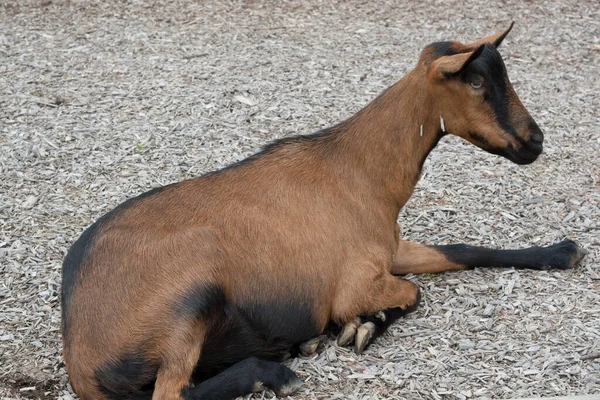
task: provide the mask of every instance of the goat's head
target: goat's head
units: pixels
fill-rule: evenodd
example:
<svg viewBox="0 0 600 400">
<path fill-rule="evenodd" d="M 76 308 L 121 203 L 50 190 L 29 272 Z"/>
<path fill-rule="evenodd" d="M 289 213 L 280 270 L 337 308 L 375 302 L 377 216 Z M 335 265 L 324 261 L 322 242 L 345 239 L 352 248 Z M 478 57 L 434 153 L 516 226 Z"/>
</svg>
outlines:
<svg viewBox="0 0 600 400">
<path fill-rule="evenodd" d="M 465 139 L 491 153 L 501 155 L 518 164 L 530 164 L 542 153 L 543 133 L 520 101 L 509 80 L 504 63 L 497 48 L 512 28 L 512 23 L 506 30 L 469 44 L 464 44 L 457 42 L 440 42 L 431 44 L 424 49 L 419 60 L 419 67 L 426 68 L 430 95 L 434 105 L 433 109 L 440 113 L 441 129 Z"/>
</svg>

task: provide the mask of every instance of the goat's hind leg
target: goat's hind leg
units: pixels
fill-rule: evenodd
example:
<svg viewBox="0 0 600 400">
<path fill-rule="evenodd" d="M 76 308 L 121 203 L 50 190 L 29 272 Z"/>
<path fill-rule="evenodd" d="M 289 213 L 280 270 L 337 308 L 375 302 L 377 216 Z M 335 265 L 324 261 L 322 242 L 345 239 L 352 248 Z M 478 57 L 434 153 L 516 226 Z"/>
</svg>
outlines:
<svg viewBox="0 0 600 400">
<path fill-rule="evenodd" d="M 182 397 L 186 400 L 229 400 L 240 396 L 270 388 L 279 396 L 288 396 L 295 392 L 303 383 L 290 369 L 276 362 L 263 360 L 254 357 L 250 357 L 237 363 L 215 376 L 198 384 L 194 387 L 184 390 Z"/>
<path fill-rule="evenodd" d="M 162 356 L 162 364 L 158 372 L 152 400 L 227 400 L 268 388 L 274 390 L 278 395 L 286 396 L 297 390 L 303 383 L 292 371 L 277 362 L 262 360 L 253 357 L 247 358 L 237 363 L 215 376 L 199 383 L 195 387 L 190 386 L 192 375 L 201 356 L 201 349 L 205 340 L 206 329 L 203 321 L 197 321 L 186 324 L 174 325 L 172 331 L 169 335 L 168 345 Z"/>
<path fill-rule="evenodd" d="M 391 271 L 393 274 L 422 273 L 434 273 L 470 269 L 477 267 L 505 267 L 526 268 L 539 270 L 550 269 L 571 269 L 581 261 L 587 252 L 571 240 L 566 240 L 547 247 L 533 247 L 515 250 L 500 250 L 462 244 L 431 246 L 400 240 Z"/>
<path fill-rule="evenodd" d="M 179 321 L 179 323 L 175 323 L 163 333 L 163 345 L 155 351 L 160 354 L 161 364 L 158 371 L 153 393 L 152 400 L 183 400 L 182 392 L 189 386 L 192 374 L 195 368 L 199 358 L 202 344 L 206 331 L 206 326 L 204 322 L 199 320 L 191 321 Z"/>
</svg>

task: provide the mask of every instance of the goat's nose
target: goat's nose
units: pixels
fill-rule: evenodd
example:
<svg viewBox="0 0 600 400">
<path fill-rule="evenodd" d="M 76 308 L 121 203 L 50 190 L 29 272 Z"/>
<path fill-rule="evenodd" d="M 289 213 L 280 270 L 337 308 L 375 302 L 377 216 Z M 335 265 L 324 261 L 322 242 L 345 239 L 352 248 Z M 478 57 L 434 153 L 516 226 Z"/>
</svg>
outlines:
<svg viewBox="0 0 600 400">
<path fill-rule="evenodd" d="M 542 145 L 544 137 L 542 132 L 538 125 L 533 121 L 529 124 L 529 128 L 532 133 L 530 137 L 531 142 L 537 145 Z"/>
</svg>

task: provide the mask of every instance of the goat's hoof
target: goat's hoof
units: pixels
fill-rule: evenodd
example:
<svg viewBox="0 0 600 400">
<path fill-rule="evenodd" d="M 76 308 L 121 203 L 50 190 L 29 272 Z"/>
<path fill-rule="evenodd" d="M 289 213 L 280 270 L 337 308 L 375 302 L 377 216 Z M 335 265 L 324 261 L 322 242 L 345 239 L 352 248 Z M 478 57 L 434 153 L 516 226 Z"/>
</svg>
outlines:
<svg viewBox="0 0 600 400">
<path fill-rule="evenodd" d="M 575 242 L 570 240 L 567 240 L 560 243 L 568 243 L 570 242 L 575 249 L 575 251 L 573 252 L 569 261 L 569 268 L 573 268 L 580 263 L 583 259 L 588 253 L 588 251 L 587 250 L 583 248 L 578 246 Z"/>
<path fill-rule="evenodd" d="M 263 381 L 256 381 L 253 386 L 252 391 L 254 393 L 258 393 L 266 389 L 265 388 Z"/>
<path fill-rule="evenodd" d="M 357 330 L 361 323 L 360 317 L 356 317 L 346 324 L 344 326 L 341 332 L 338 337 L 337 341 L 338 345 L 342 347 L 350 344 L 354 339 L 356 335 Z"/>
<path fill-rule="evenodd" d="M 352 344 L 354 341 L 354 350 L 356 354 L 361 354 L 371 342 L 377 331 L 377 325 L 385 322 L 386 316 L 384 312 L 379 312 L 370 317 L 364 317 L 368 320 L 363 323 L 360 317 L 356 317 L 345 325 L 344 326 L 337 340 L 338 345 L 343 347 Z"/>
<path fill-rule="evenodd" d="M 320 352 L 323 348 L 324 344 L 327 339 L 327 335 L 323 335 L 316 337 L 305 342 L 299 345 L 299 354 L 303 357 L 311 357 Z"/>
<path fill-rule="evenodd" d="M 376 328 L 375 324 L 371 322 L 366 322 L 358 327 L 356 333 L 355 339 L 354 350 L 356 354 L 361 354 L 370 342 L 374 334 L 375 334 Z"/>
<path fill-rule="evenodd" d="M 541 269 L 548 269 L 555 268 L 564 270 L 573 268 L 582 261 L 583 258 L 587 255 L 588 251 L 580 247 L 572 240 L 565 240 L 561 242 L 547 247 L 549 253 Z"/>
<path fill-rule="evenodd" d="M 291 395 L 297 391 L 304 383 L 303 381 L 290 371 L 293 376 L 284 384 L 281 387 L 274 389 L 274 391 L 278 397 L 286 397 Z"/>
<path fill-rule="evenodd" d="M 287 361 L 288 360 L 292 358 L 292 353 L 289 351 L 287 351 L 287 352 L 283 354 L 281 358 L 281 362 Z"/>
</svg>

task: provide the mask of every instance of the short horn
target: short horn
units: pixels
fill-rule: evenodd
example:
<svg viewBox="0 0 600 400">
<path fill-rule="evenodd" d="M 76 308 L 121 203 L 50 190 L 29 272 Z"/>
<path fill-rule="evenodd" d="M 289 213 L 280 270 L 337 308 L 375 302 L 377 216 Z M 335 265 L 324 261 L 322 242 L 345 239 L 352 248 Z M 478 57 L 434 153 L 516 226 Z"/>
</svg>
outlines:
<svg viewBox="0 0 600 400">
<path fill-rule="evenodd" d="M 473 51 L 483 44 L 489 43 L 495 46 L 497 49 L 500 45 L 504 39 L 512 29 L 514 25 L 512 21 L 508 28 L 495 34 L 488 36 L 464 46 L 470 51 Z"/>
</svg>

